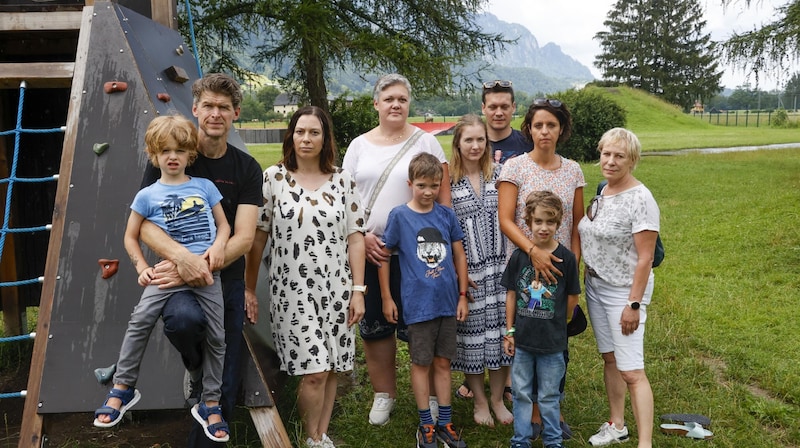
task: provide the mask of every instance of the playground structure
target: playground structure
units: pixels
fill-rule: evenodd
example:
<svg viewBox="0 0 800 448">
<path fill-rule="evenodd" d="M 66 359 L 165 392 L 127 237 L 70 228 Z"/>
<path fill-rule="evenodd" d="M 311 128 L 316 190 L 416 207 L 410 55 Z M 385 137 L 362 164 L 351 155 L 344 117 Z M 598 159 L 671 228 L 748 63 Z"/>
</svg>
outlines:
<svg viewBox="0 0 800 448">
<path fill-rule="evenodd" d="M 142 293 L 121 242 L 130 203 L 141 183 L 143 170 L 149 162 L 141 149 L 145 129 L 152 118 L 161 114 L 179 113 L 191 117 L 191 84 L 199 75 L 191 50 L 176 30 L 176 4 L 162 0 L 129 0 L 116 3 L 68 0 L 14 0 L 0 4 L 0 179 L 0 195 L 8 198 L 0 207 L 5 216 L 0 236 L 0 290 L 6 335 L 25 334 L 26 307 L 39 306 L 37 331 L 23 337 L 35 337 L 27 390 L 18 394 L 25 399 L 19 447 L 41 447 L 48 414 L 94 411 L 111 385 L 99 383 L 93 370 L 110 366 L 116 359 L 130 312 Z M 241 403 L 248 407 L 264 447 L 291 447 L 290 442 L 273 402 L 267 380 L 270 376 L 270 342 L 258 335 L 265 333 L 249 327 L 245 334 L 250 357 L 245 355 Z M 177 353 L 166 338 L 160 325 L 152 332 L 138 386 L 144 394 L 136 410 L 185 408 L 182 387 L 184 370 Z M 245 149 L 235 132 L 231 131 L 231 144 Z"/>
</svg>

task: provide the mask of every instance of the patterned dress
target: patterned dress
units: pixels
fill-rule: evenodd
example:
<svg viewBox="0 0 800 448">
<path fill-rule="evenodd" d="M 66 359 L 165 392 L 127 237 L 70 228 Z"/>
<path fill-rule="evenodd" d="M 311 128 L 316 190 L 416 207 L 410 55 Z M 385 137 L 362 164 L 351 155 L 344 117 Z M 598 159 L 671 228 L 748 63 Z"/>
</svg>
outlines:
<svg viewBox="0 0 800 448">
<path fill-rule="evenodd" d="M 515 217 L 516 223 L 530 241 L 533 235 L 524 220 L 524 212 L 526 199 L 531 192 L 538 191 L 550 191 L 556 194 L 563 202 L 564 210 L 562 222 L 555 235 L 555 239 L 571 251 L 571 241 L 573 222 L 573 207 L 576 188 L 583 188 L 586 184 L 581 168 L 578 163 L 560 156 L 561 164 L 556 170 L 549 170 L 541 168 L 529 156 L 520 156 L 508 160 L 503 166 L 499 180 L 509 182 L 517 186 L 518 190 Z M 509 257 L 514 248 L 510 244 Z"/>
<path fill-rule="evenodd" d="M 276 165 L 265 170 L 263 192 L 265 204 L 260 213 L 259 228 L 271 234 L 269 275 L 271 328 L 282 370 L 293 376 L 330 371 L 352 371 L 355 346 L 354 331 L 347 328 L 347 322 L 352 281 L 347 250 L 347 238 L 351 233 L 363 231 L 363 214 L 354 182 L 349 173 L 338 168 L 324 184 L 315 190 L 307 190 L 294 181 L 283 165 Z"/>
<path fill-rule="evenodd" d="M 500 172 L 500 166 L 496 165 L 491 181 L 486 182 L 481 175 L 480 191 L 476 192 L 466 176 L 451 186 L 453 208 L 465 235 L 463 242 L 467 258 L 469 277 L 477 284 L 478 288 L 471 290 L 475 303 L 469 303 L 469 313 L 466 321 L 457 325 L 457 356 L 452 362 L 452 368 L 467 374 L 483 374 L 486 369 L 494 370 L 511 365 L 513 359 L 502 352 L 502 332 L 505 328 L 505 298 L 506 290 L 499 284 L 505 267 L 507 240 L 500 230 L 497 216 L 498 196 L 495 184 Z"/>
</svg>

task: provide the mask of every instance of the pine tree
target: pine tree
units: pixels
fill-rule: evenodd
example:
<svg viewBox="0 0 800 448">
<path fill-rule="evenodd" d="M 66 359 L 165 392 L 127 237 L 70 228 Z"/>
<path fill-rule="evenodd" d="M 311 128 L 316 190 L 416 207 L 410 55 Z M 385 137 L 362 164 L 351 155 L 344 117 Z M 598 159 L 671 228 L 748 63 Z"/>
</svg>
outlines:
<svg viewBox="0 0 800 448">
<path fill-rule="evenodd" d="M 665 100 L 688 110 L 695 101 L 710 99 L 720 90 L 719 82 L 722 75 L 716 59 L 716 47 L 709 34 L 703 32 L 707 22 L 703 19 L 703 11 L 697 0 L 618 0 L 608 15 L 604 24 L 609 30 L 596 33 L 595 38 L 600 41 L 601 53 L 595 60 L 595 66 L 601 70 L 605 79 L 622 83 L 660 96 Z"/>
<path fill-rule="evenodd" d="M 498 52 L 510 41 L 499 34 L 483 33 L 474 22 L 474 15 L 481 10 L 488 0 L 455 0 L 441 1 L 391 0 L 190 0 L 198 44 L 205 71 L 226 71 L 241 75 L 241 59 L 250 55 L 257 63 L 269 63 L 283 87 L 314 105 L 328 109 L 327 84 L 334 70 L 352 70 L 365 74 L 401 73 L 409 79 L 415 94 L 442 94 L 456 88 L 466 88 L 468 80 L 453 73 L 453 67 L 462 66 L 484 54 Z M 251 49 L 254 39 L 264 42 L 259 48 Z"/>
</svg>

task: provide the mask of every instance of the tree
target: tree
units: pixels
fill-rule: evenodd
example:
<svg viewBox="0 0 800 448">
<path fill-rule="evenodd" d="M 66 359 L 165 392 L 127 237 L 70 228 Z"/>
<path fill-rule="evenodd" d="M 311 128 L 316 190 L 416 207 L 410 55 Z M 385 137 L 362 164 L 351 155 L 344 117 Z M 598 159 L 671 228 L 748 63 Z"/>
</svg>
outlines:
<svg viewBox="0 0 800 448">
<path fill-rule="evenodd" d="M 723 57 L 729 64 L 741 67 L 744 72 L 754 73 L 757 84 L 760 73 L 767 72 L 783 73 L 790 62 L 797 60 L 800 55 L 800 0 L 791 0 L 781 7 L 776 8 L 775 20 L 762 25 L 750 31 L 741 33 L 735 33 L 722 45 Z M 729 6 L 737 4 L 739 0 L 722 0 L 722 5 Z M 744 6 L 749 7 L 751 3 L 758 3 L 751 0 L 744 0 Z"/>
<path fill-rule="evenodd" d="M 583 89 L 560 92 L 554 96 L 565 103 L 569 109 L 573 119 L 573 131 L 569 140 L 559 148 L 559 153 L 568 158 L 580 161 L 594 161 L 599 159 L 597 144 L 604 133 L 611 128 L 625 126 L 626 120 L 625 110 L 617 103 L 606 95 L 597 87 L 588 86 Z"/>
<path fill-rule="evenodd" d="M 457 89 L 474 88 L 474 82 L 465 74 L 453 74 L 452 67 L 464 66 L 484 54 L 500 51 L 508 41 L 499 34 L 484 34 L 472 19 L 488 0 L 418 1 L 414 0 L 190 0 L 200 52 L 205 65 L 215 70 L 237 71 L 246 56 L 252 56 L 257 63 L 270 63 L 284 90 L 297 92 L 311 103 L 327 110 L 327 74 L 332 70 L 351 70 L 364 74 L 400 72 L 409 78 L 416 93 L 435 94 Z M 242 55 L 241 48 L 248 48 L 255 35 L 263 41 L 252 55 Z"/>
<path fill-rule="evenodd" d="M 800 96 L 800 73 L 795 73 L 787 82 L 784 88 L 784 94 L 783 98 L 784 104 L 786 108 L 796 110 L 798 106 L 798 100 Z"/>
<path fill-rule="evenodd" d="M 705 31 L 706 21 L 702 19 L 703 11 L 697 0 L 618 0 L 603 23 L 609 30 L 598 32 L 594 38 L 600 41 L 601 53 L 595 60 L 595 65 L 603 74 L 604 78 L 647 91 L 688 110 L 695 100 L 707 100 L 719 92 L 722 73 L 716 60 L 716 45 Z"/>
<path fill-rule="evenodd" d="M 265 109 L 271 110 L 274 106 L 274 102 L 278 95 L 280 94 L 280 90 L 275 86 L 267 85 L 258 90 L 256 94 L 256 98 L 264 105 Z"/>
</svg>

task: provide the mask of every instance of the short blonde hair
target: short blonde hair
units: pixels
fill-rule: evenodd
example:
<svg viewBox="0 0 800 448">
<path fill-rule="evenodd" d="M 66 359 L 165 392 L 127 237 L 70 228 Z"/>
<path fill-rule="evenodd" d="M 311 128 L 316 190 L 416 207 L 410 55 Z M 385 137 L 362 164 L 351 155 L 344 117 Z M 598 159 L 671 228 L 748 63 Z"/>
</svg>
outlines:
<svg viewBox="0 0 800 448">
<path fill-rule="evenodd" d="M 162 149 L 167 143 L 168 138 L 172 137 L 181 148 L 187 150 L 189 158 L 188 165 L 190 165 L 196 160 L 198 153 L 197 149 L 198 145 L 198 132 L 196 127 L 192 121 L 180 115 L 167 115 L 157 117 L 150 122 L 145 134 L 145 151 L 154 167 L 159 167 L 157 158 Z"/>
<path fill-rule="evenodd" d="M 618 127 L 606 131 L 600 139 L 597 148 L 598 152 L 602 152 L 603 148 L 607 145 L 620 144 L 624 149 L 627 156 L 630 160 L 632 164 L 631 170 L 635 169 L 636 166 L 641 158 L 641 145 L 639 139 L 634 133 L 627 129 Z"/>
</svg>

